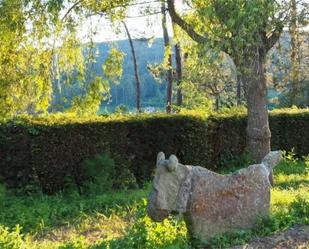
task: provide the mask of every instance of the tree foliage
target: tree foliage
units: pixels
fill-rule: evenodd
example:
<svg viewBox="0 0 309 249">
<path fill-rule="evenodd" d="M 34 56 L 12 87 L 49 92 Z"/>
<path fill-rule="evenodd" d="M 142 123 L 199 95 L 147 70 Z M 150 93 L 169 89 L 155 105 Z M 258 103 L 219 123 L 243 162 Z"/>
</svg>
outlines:
<svg viewBox="0 0 309 249">
<path fill-rule="evenodd" d="M 118 18 L 119 13 L 113 12 L 116 6 L 125 7 L 126 1 L 99 1 L 80 1 L 74 2 L 70 0 L 48 0 L 44 1 L 34 0 L 2 0 L 0 4 L 0 27 L 1 31 L 0 40 L 0 114 L 1 118 L 11 118 L 21 114 L 37 114 L 49 111 L 58 110 L 57 105 L 65 103 L 62 97 L 62 84 L 77 83 L 84 88 L 85 100 L 81 101 L 80 97 L 75 99 L 70 105 L 76 109 L 76 105 L 87 103 L 88 108 L 81 107 L 82 110 L 97 110 L 101 102 L 108 94 L 109 88 L 108 83 L 117 81 L 122 72 L 121 65 L 123 55 L 114 48 L 110 51 L 111 55 L 107 59 L 103 66 L 104 76 L 98 75 L 91 71 L 91 67 L 96 60 L 98 55 L 92 41 L 92 30 L 89 31 L 90 42 L 83 45 L 78 32 L 80 25 L 89 13 L 90 7 L 93 12 L 99 10 L 108 14 L 112 18 Z M 73 4 L 73 6 L 68 9 L 66 8 Z"/>
</svg>

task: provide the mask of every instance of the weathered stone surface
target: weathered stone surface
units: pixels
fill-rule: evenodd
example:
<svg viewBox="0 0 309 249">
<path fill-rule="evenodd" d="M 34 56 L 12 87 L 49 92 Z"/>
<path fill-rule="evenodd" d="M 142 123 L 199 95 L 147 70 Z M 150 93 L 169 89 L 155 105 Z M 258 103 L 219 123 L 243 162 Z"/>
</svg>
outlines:
<svg viewBox="0 0 309 249">
<path fill-rule="evenodd" d="M 221 175 L 198 166 L 181 165 L 173 154 L 167 161 L 163 152 L 158 153 L 156 171 L 153 183 L 153 188 L 148 201 L 148 214 L 154 221 L 161 221 L 168 216 L 170 212 L 174 211 L 183 213 L 190 235 L 202 240 L 207 239 L 216 234 L 227 232 L 237 229 L 245 229 L 253 226 L 259 216 L 267 216 L 269 211 L 270 201 L 270 184 L 269 177 L 273 168 L 279 161 L 281 157 L 281 151 L 269 153 L 261 163 L 253 165 L 229 175 Z"/>
</svg>

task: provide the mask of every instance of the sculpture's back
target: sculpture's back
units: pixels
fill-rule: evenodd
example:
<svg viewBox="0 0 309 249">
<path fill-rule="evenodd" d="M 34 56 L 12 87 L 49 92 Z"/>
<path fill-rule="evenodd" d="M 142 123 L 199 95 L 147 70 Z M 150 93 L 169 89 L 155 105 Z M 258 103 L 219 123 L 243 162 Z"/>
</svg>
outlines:
<svg viewBox="0 0 309 249">
<path fill-rule="evenodd" d="M 187 211 L 184 215 L 190 235 L 202 239 L 208 239 L 214 235 L 231 231 L 239 228 L 243 229 L 253 226 L 258 216 L 268 216 L 270 197 L 270 184 L 267 177 L 263 175 L 265 170 L 259 165 L 254 165 L 245 170 L 242 170 L 234 174 L 226 176 L 210 174 L 206 174 L 199 170 L 193 174 L 192 185 L 192 193 L 188 201 L 187 207 Z"/>
</svg>

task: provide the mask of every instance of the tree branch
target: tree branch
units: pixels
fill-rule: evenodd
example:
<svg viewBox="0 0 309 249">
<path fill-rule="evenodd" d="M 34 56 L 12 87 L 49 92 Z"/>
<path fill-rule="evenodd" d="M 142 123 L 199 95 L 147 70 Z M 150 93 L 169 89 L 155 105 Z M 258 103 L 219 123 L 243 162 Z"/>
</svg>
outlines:
<svg viewBox="0 0 309 249">
<path fill-rule="evenodd" d="M 283 25 L 279 25 L 266 40 L 266 45 L 265 47 L 267 53 L 276 43 L 279 39 L 284 27 Z"/>
<path fill-rule="evenodd" d="M 111 6 L 111 9 L 120 8 L 130 7 L 134 6 L 143 5 L 149 4 L 158 3 L 161 1 L 159 0 L 152 0 L 150 1 L 139 2 L 133 3 L 121 4 L 119 5 Z M 84 1 L 83 0 L 79 0 L 71 6 L 64 15 L 61 20 L 64 21 L 70 13 L 72 11 L 80 4 Z M 99 12 L 104 12 L 107 10 L 102 10 Z"/>
<path fill-rule="evenodd" d="M 267 53 L 273 46 L 274 46 L 279 39 L 282 32 L 284 28 L 284 23 L 286 23 L 289 16 L 289 14 L 286 14 L 291 6 L 287 5 L 286 8 L 283 9 L 276 19 L 277 19 L 276 26 L 273 32 L 272 33 L 266 40 L 265 48 Z"/>
<path fill-rule="evenodd" d="M 64 21 L 71 11 L 81 3 L 82 3 L 82 0 L 80 0 L 78 1 L 72 5 L 64 15 L 61 20 Z"/>
<path fill-rule="evenodd" d="M 175 9 L 175 7 L 174 0 L 167 0 L 168 8 L 169 12 L 173 22 L 180 26 L 193 40 L 199 43 L 203 43 L 209 40 L 207 36 L 203 36 L 197 33 L 192 26 L 182 19 L 177 13 Z"/>
</svg>

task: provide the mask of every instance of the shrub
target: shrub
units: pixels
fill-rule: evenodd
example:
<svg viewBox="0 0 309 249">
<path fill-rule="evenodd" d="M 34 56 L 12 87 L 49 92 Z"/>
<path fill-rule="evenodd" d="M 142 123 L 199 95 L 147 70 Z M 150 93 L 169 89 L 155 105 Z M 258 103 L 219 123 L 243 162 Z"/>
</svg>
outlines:
<svg viewBox="0 0 309 249">
<path fill-rule="evenodd" d="M 176 154 L 182 163 L 189 163 L 193 165 L 201 165 L 213 170 L 218 170 L 227 165 L 225 164 L 244 152 L 246 147 L 246 115 L 241 111 L 235 110 L 231 113 L 218 113 L 207 117 L 193 111 L 173 115 L 155 114 L 97 116 L 84 118 L 62 115 L 54 115 L 32 118 L 26 117 L 0 124 L 0 179 L 10 186 L 15 187 L 31 186 L 30 189 L 34 189 L 31 184 L 38 184 L 44 192 L 51 193 L 65 188 L 71 178 L 80 186 L 87 177 L 83 162 L 87 159 L 92 159 L 103 152 L 107 153 L 114 160 L 115 166 L 116 181 L 113 185 L 121 187 L 122 180 L 129 176 L 134 176 L 125 185 L 129 184 L 132 179 L 136 179 L 137 184 L 142 185 L 151 179 L 155 165 L 156 154 L 160 151 L 164 151 L 167 155 Z M 272 133 L 272 149 L 280 149 L 289 151 L 293 148 L 297 157 L 309 154 L 309 147 L 307 143 L 309 136 L 309 110 L 294 110 L 275 111 L 270 114 L 270 126 Z M 240 164 L 248 162 L 249 158 L 245 157 L 240 161 L 234 164 Z"/>
<path fill-rule="evenodd" d="M 136 182 L 135 178 L 131 172 L 125 167 L 117 169 L 114 161 L 109 155 L 105 154 L 98 155 L 93 159 L 87 159 L 84 163 L 86 174 L 89 178 L 88 184 L 85 185 L 91 193 L 103 193 L 109 191 L 113 189 L 122 189 L 131 188 L 136 186 Z"/>
</svg>

